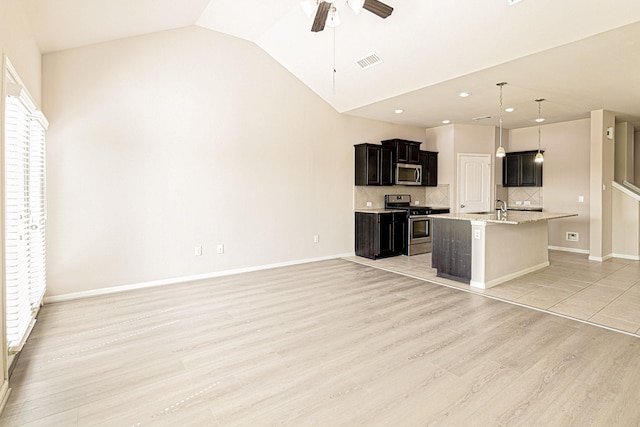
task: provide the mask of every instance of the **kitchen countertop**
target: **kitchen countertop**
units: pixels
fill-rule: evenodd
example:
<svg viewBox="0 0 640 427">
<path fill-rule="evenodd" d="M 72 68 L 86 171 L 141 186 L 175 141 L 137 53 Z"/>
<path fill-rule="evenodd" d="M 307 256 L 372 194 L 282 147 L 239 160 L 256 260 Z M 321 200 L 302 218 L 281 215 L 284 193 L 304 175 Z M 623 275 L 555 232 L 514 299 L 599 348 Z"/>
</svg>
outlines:
<svg viewBox="0 0 640 427">
<path fill-rule="evenodd" d="M 497 215 L 493 213 L 489 214 L 469 213 L 460 213 L 438 214 L 428 215 L 432 218 L 471 221 L 482 221 L 488 223 L 506 224 L 515 225 L 532 222 L 543 221 L 568 217 L 577 216 L 577 214 L 563 213 L 536 212 L 518 211 L 509 211 L 506 216 L 499 219 Z"/>
</svg>

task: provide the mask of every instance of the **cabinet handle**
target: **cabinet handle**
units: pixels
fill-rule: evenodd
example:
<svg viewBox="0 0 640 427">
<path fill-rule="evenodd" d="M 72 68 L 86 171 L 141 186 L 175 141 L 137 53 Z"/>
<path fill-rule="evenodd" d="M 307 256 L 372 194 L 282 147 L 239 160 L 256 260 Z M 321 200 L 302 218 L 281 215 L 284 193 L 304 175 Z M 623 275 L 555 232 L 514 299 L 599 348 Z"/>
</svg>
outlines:
<svg viewBox="0 0 640 427">
<path fill-rule="evenodd" d="M 465 208 L 465 205 L 463 204 L 460 205 L 461 208 Z"/>
</svg>

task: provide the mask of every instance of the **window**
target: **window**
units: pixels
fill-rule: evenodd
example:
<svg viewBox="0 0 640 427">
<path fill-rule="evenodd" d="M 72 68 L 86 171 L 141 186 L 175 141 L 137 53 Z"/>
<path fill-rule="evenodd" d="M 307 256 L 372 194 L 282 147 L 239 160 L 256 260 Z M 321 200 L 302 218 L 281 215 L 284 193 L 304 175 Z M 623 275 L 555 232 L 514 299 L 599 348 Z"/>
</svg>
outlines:
<svg viewBox="0 0 640 427">
<path fill-rule="evenodd" d="M 45 187 L 45 132 L 48 124 L 41 112 L 37 111 L 33 102 L 8 60 L 5 60 L 6 93 L 4 97 L 4 212 L 5 296 L 7 345 L 10 352 L 19 351 L 32 328 L 46 288 L 46 271 L 45 230 L 46 210 Z"/>
</svg>

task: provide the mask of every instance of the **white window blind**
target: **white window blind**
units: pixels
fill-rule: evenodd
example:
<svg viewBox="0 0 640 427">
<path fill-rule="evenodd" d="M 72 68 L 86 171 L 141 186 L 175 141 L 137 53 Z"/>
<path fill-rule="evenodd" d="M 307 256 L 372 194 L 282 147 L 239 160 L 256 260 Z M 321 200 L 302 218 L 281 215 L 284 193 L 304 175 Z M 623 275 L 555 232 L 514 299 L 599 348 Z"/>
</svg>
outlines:
<svg viewBox="0 0 640 427">
<path fill-rule="evenodd" d="M 45 133 L 47 122 L 43 115 L 37 112 L 26 91 L 16 82 L 8 82 L 5 100 L 5 133 L 4 137 L 5 153 L 4 165 L 5 175 L 4 203 L 5 207 L 5 269 L 6 303 L 6 329 L 8 349 L 11 352 L 20 350 L 32 328 L 45 291 L 46 283 L 46 260 L 45 229 L 46 211 L 45 188 Z"/>
</svg>

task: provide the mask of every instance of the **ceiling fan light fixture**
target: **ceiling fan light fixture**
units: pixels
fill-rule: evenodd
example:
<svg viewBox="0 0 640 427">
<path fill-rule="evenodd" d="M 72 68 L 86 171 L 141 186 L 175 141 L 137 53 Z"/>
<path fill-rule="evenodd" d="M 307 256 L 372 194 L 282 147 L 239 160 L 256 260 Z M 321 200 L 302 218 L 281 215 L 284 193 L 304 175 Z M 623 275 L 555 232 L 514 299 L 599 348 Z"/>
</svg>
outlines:
<svg viewBox="0 0 640 427">
<path fill-rule="evenodd" d="M 318 6 L 316 1 L 312 0 L 302 0 L 299 4 L 306 16 L 310 18 L 315 15 Z"/>
<path fill-rule="evenodd" d="M 332 6 L 329 13 L 327 17 L 326 25 L 329 27 L 333 28 L 337 27 L 341 24 L 341 20 L 337 9 L 333 6 Z"/>
<path fill-rule="evenodd" d="M 353 11 L 356 15 L 360 13 L 363 7 L 365 0 L 347 0 L 348 5 Z"/>
</svg>

